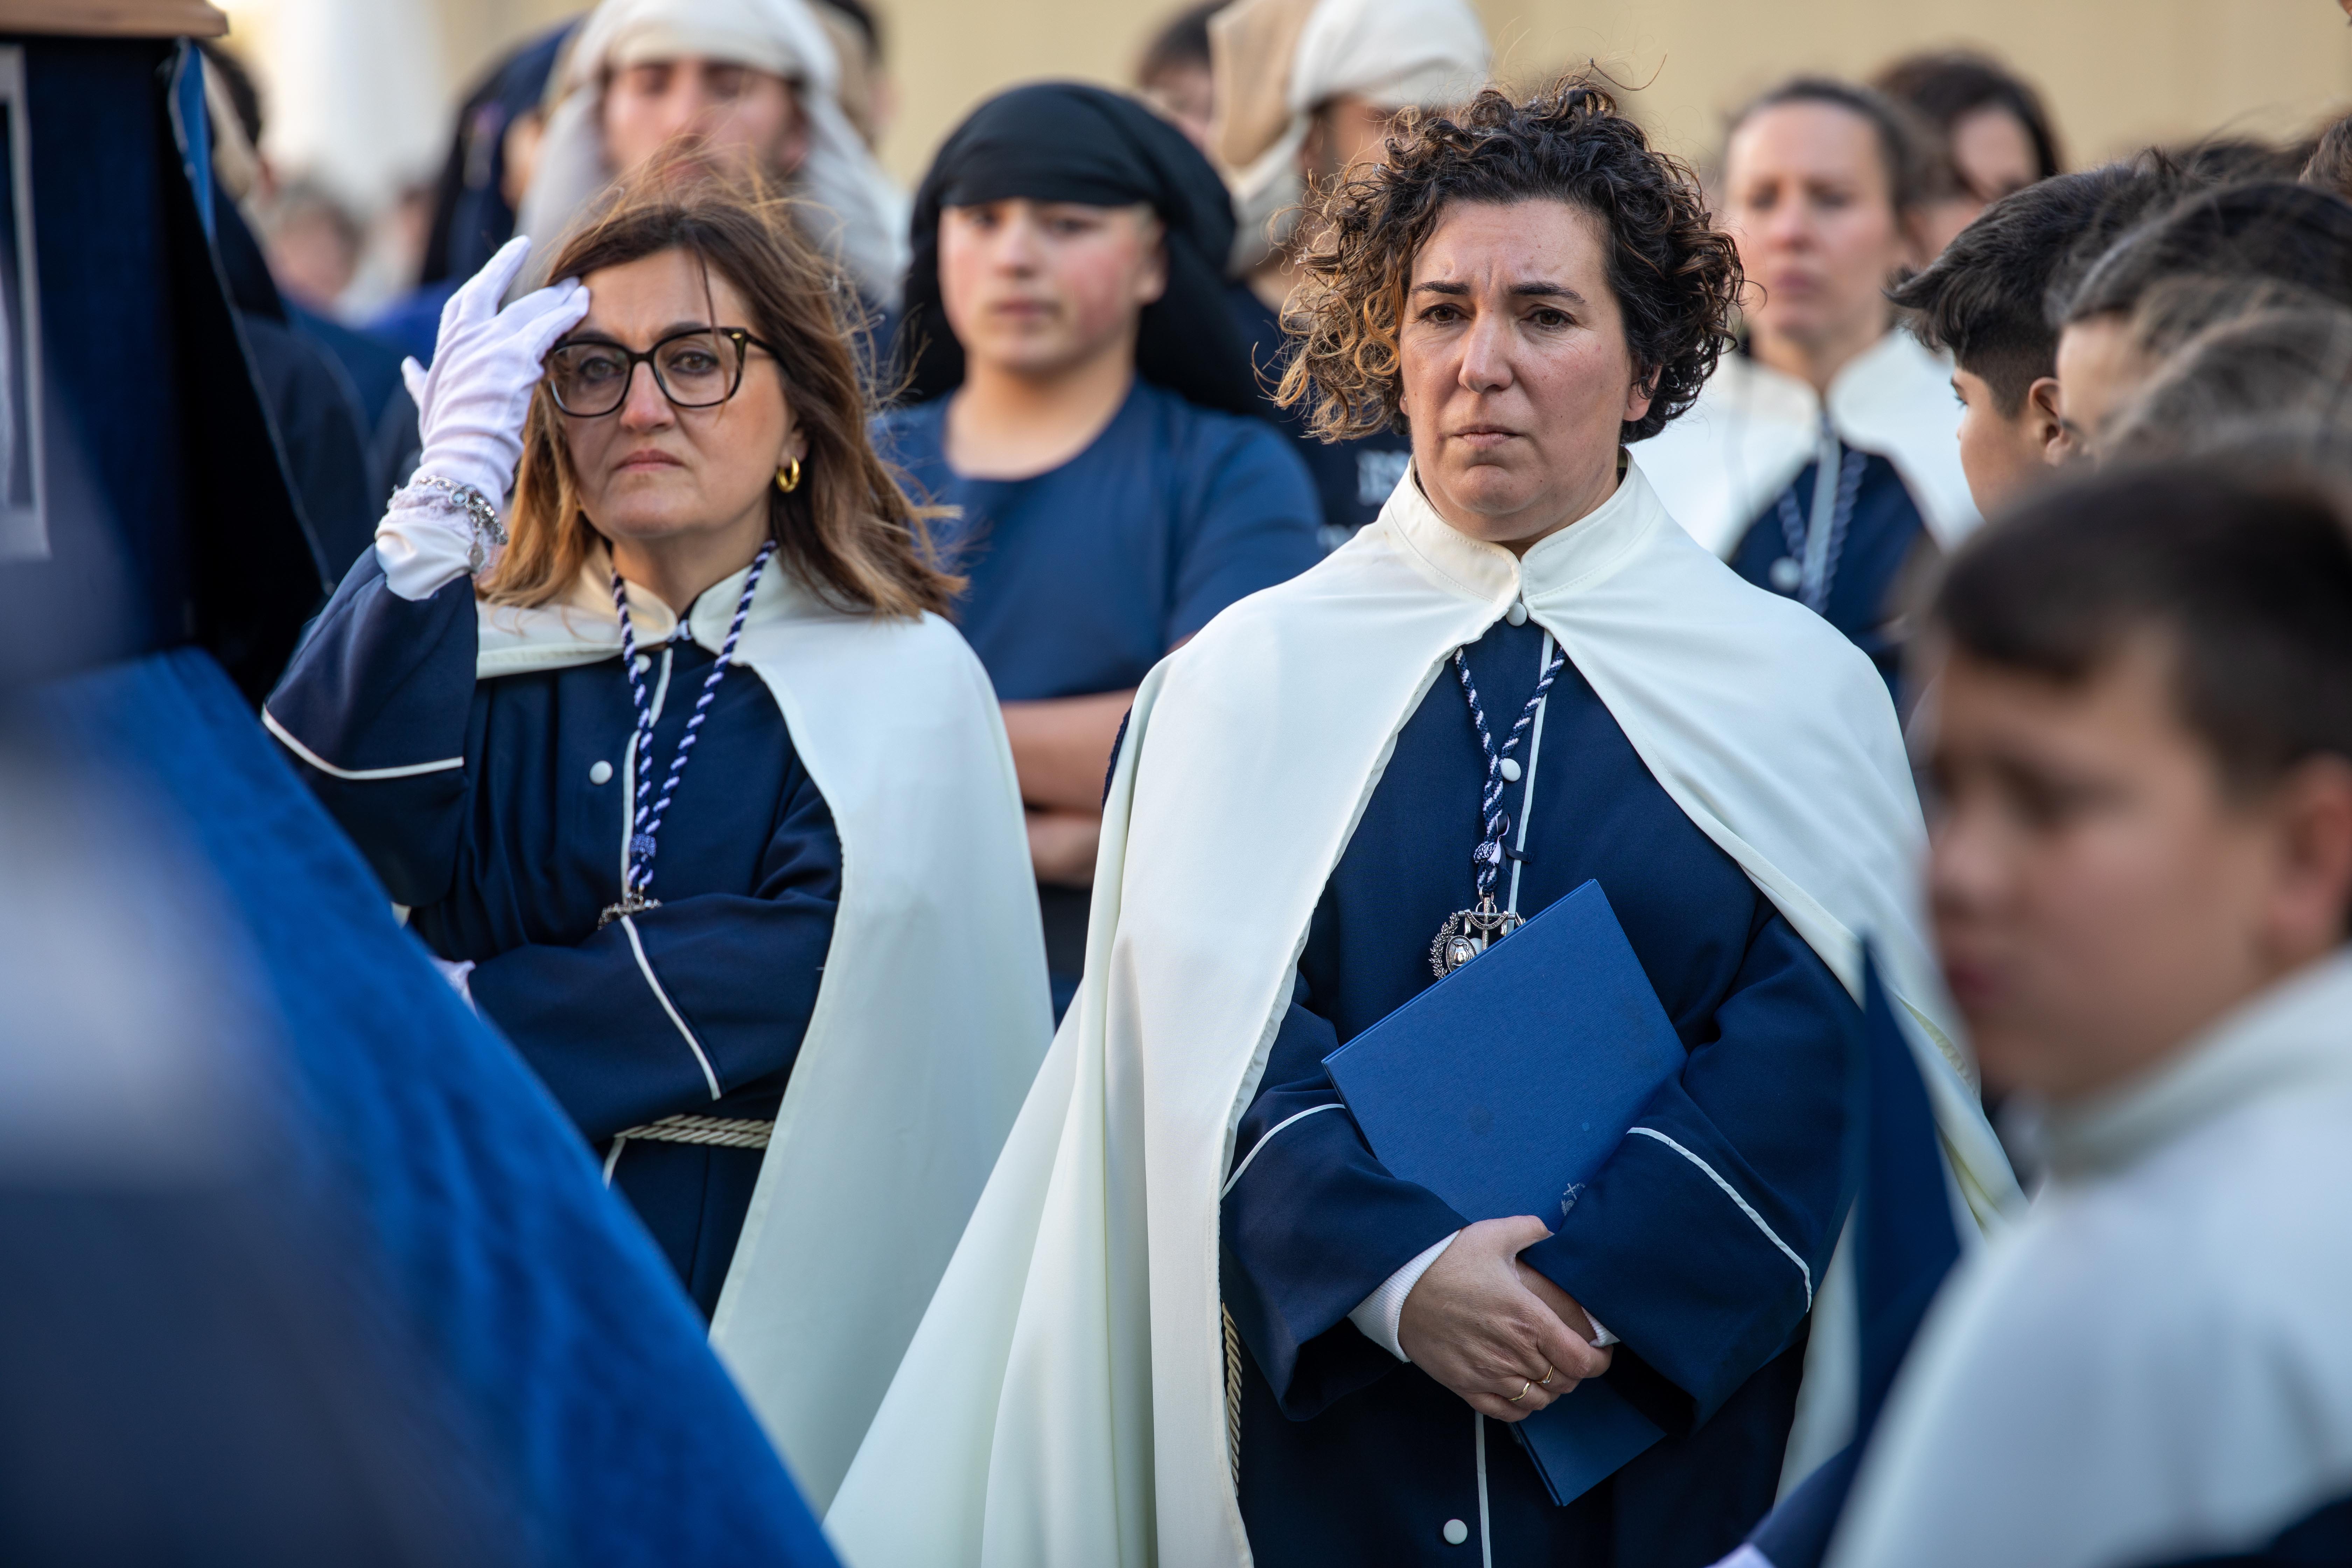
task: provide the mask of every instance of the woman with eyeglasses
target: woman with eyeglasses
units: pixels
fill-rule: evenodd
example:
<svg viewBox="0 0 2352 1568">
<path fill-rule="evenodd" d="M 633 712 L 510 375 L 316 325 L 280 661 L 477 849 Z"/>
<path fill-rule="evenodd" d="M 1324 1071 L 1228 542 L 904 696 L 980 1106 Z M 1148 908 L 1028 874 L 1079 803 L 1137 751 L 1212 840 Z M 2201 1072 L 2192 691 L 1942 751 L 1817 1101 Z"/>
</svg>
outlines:
<svg viewBox="0 0 2352 1568">
<path fill-rule="evenodd" d="M 413 364 L 425 458 L 269 698 L 263 720 L 351 835 L 445 973 L 532 1065 L 669 1259 L 801 1482 L 820 1508 L 863 1432 L 1011 1124 L 1051 1030 L 1042 943 L 1013 761 L 986 674 L 940 611 L 957 584 L 931 563 L 921 517 L 870 449 L 842 286 L 771 205 L 713 185 L 625 193 L 556 256 L 553 285 L 498 309 L 529 247 L 518 239 L 451 300 L 429 376 Z"/>
</svg>

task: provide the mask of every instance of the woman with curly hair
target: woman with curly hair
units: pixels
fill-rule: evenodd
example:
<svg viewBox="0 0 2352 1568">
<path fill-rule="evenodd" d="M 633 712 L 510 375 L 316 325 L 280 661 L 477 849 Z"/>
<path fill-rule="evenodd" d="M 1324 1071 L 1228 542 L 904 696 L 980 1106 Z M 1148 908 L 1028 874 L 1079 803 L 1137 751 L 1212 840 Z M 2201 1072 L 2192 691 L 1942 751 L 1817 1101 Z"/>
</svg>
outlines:
<svg viewBox="0 0 2352 1568">
<path fill-rule="evenodd" d="M 1333 437 L 1401 421 L 1413 458 L 1379 521 L 1305 574 L 1230 608 L 1143 682 L 1111 779 L 1085 981 L 995 1175 L 828 1521 L 865 1568 L 907 1563 L 1711 1563 L 1772 1503 L 1803 1373 L 1809 1318 L 1839 1231 L 1846 1074 L 1869 932 L 1887 989 L 1906 1002 L 1968 1194 L 1990 1206 L 2014 1190 L 1958 1066 L 1916 908 L 1923 828 L 1892 706 L 1867 660 L 1815 616 L 1743 583 L 1676 526 L 1622 447 L 1687 409 L 1720 353 L 1739 272 L 1689 177 L 1595 86 L 1573 80 L 1525 102 L 1489 90 L 1455 112 L 1407 116 L 1388 152 L 1327 197 L 1300 305 L 1307 321 L 1287 388 Z M 1385 1168 L 1325 1071 L 1324 1058 L 1587 880 L 1601 883 L 1683 1054 L 1590 1182 L 1545 1215 L 1468 1213 Z M 1549 1488 L 1510 1426 L 1559 1400 L 1605 1420 L 1607 1457 Z M 1490 1032 L 1536 1026 L 1503 1005 Z"/>
<path fill-rule="evenodd" d="M 499 309 L 530 243 L 518 238 L 451 299 L 430 375 L 415 371 L 425 456 L 268 700 L 264 721 L 362 852 L 448 978 L 537 1073 L 670 1263 L 803 1488 L 821 1505 L 856 1447 L 1024 1093 L 1050 1030 L 1043 949 L 1011 756 L 984 670 L 942 614 L 958 584 L 930 563 L 919 515 L 870 447 L 843 284 L 772 204 L 723 185 L 652 178 L 595 216 L 553 258 L 554 284 Z"/>
</svg>

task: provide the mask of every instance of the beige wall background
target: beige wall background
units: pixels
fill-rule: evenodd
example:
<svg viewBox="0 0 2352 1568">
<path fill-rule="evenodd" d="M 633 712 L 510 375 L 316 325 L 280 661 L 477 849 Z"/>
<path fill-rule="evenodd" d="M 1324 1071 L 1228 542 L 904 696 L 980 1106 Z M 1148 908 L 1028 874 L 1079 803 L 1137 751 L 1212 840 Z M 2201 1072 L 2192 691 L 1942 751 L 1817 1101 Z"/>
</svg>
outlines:
<svg viewBox="0 0 2352 1568">
<path fill-rule="evenodd" d="M 1801 68 L 1860 75 L 1901 51 L 1960 44 L 1990 51 L 2035 80 L 2048 96 L 2073 163 L 2092 162 L 2142 144 L 2231 130 L 2284 137 L 2352 105 L 2352 30 L 2334 0 L 1589 0 L 1535 5 L 1517 0 L 1479 0 L 1507 79 L 1523 83 L 1591 59 L 1638 89 L 1627 100 L 1665 146 L 1700 159 L 1712 152 L 1722 113 L 1772 79 Z M 899 110 L 883 152 L 889 167 L 911 184 L 943 134 L 978 100 L 1011 82 L 1060 76 L 1123 83 L 1140 47 L 1172 5 L 1147 0 L 873 0 L 887 27 Z M 426 0 L 437 16 L 449 89 L 460 89 L 501 48 L 580 8 L 577 0 Z M 328 5 L 340 0 L 276 0 L 278 5 Z"/>
</svg>

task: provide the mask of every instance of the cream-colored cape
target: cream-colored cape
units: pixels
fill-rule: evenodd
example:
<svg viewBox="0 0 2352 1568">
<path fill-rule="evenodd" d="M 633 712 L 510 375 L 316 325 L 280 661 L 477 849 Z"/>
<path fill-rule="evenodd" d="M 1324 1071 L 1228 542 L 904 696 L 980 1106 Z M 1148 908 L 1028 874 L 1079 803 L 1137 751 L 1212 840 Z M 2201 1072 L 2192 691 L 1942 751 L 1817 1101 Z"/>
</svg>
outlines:
<svg viewBox="0 0 2352 1568">
<path fill-rule="evenodd" d="M 1017 780 L 989 679 L 960 634 L 940 618 L 884 619 L 827 608 L 778 564 L 771 564 L 755 595 L 735 657 L 764 682 L 833 817 L 842 847 L 842 889 L 824 974 L 712 1326 L 712 1340 L 813 1503 L 822 1510 L 856 1448 L 962 1231 L 1040 1061 L 1052 1027 L 1043 943 Z M 607 560 L 600 547 L 564 601 L 546 608 L 480 607 L 478 679 L 612 658 L 620 647 Z M 695 641 L 716 653 L 741 591 L 740 573 L 700 595 L 688 624 Z M 631 613 L 642 642 L 660 641 L 677 623 L 665 605 L 632 590 Z"/>
<path fill-rule="evenodd" d="M 2339 1206 L 2352 1173 L 2352 957 L 2340 951 L 2245 1005 L 2162 1068 L 2047 1124 L 2053 1179 L 2022 1221 L 1958 1271 L 1937 1299 L 1898 1378 L 1828 1558 L 1833 1568 L 1973 1568 L 1979 1563 L 2084 1568 L 2253 1552 L 2284 1527 L 2352 1491 L 2352 1233 Z"/>
<path fill-rule="evenodd" d="M 1377 522 L 1303 576 L 1236 604 L 1153 672 L 1140 689 L 1108 799 L 1084 981 L 955 1258 L 826 1521 L 852 1567 L 1193 1568 L 1248 1562 L 1226 1436 L 1218 1279 L 1219 1196 L 1235 1124 L 1262 1072 L 1317 901 L 1384 768 L 1398 732 L 1456 647 L 1477 638 L 1519 595 L 1594 687 L 1654 776 L 1697 826 L 1738 861 L 1850 989 L 1860 984 L 1861 938 L 1869 935 L 1906 1011 L 1959 1186 L 1985 1215 L 2015 1200 L 2014 1184 L 1969 1086 L 1920 928 L 1917 898 L 1925 836 L 1892 706 L 1869 661 L 1811 612 L 1746 584 L 1687 538 L 1634 469 L 1606 504 L 1518 558 L 1446 526 L 1407 474 Z"/>
<path fill-rule="evenodd" d="M 1741 355 L 1726 356 L 1692 409 L 1631 450 L 1670 512 L 1709 551 L 1727 558 L 1761 510 L 1815 458 L 1823 404 L 1808 385 Z M 1949 552 L 1980 522 L 1959 459 L 1950 361 L 1923 347 L 1908 331 L 1896 328 L 1844 367 L 1831 384 L 1826 404 L 1831 425 L 1845 446 L 1883 456 L 1895 467 L 1939 547 Z"/>
</svg>

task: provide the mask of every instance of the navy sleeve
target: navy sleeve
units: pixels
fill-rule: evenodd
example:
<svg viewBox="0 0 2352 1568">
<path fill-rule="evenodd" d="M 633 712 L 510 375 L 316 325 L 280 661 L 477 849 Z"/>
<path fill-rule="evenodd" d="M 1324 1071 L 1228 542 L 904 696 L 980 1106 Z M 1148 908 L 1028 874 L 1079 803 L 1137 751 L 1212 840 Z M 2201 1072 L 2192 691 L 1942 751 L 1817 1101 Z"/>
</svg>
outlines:
<svg viewBox="0 0 2352 1568">
<path fill-rule="evenodd" d="M 1793 1339 L 1805 1319 L 1842 1223 L 1842 1160 L 1847 1073 L 1859 1046 L 1862 1015 L 1843 986 L 1782 917 L 1759 900 L 1759 919 L 1732 987 L 1717 1010 L 1715 1037 L 1693 1047 L 1683 1073 L 1658 1091 L 1549 1238 L 1522 1255 L 1624 1341 L 1612 1380 L 1671 1431 L 1697 1425 Z"/>
<path fill-rule="evenodd" d="M 473 584 L 463 574 L 421 602 L 405 600 L 390 591 L 373 549 L 364 552 L 310 628 L 265 707 L 267 721 L 314 793 L 365 855 L 395 902 L 416 908 L 436 902 L 449 891 L 470 782 L 465 760 L 476 674 L 478 635 Z"/>
<path fill-rule="evenodd" d="M 794 761 L 755 894 L 688 896 L 606 925 L 576 945 L 525 944 L 478 963 L 469 979 L 476 1005 L 503 1030 L 593 1143 L 621 1130 L 670 1114 L 711 1114 L 714 1101 L 783 1072 L 797 1054 L 813 1010 L 837 910 L 841 872 L 840 845 L 829 809 L 804 769 Z"/>
<path fill-rule="evenodd" d="M 1197 633 L 1228 605 L 1307 570 L 1322 557 L 1317 533 L 1320 504 L 1303 463 L 1278 433 L 1257 420 L 1229 416 L 1208 423 L 1187 464 L 1191 513 L 1174 568 L 1172 605 L 1164 645 L 1170 647 Z"/>
<path fill-rule="evenodd" d="M 1376 1160 L 1320 1064 L 1338 1045 L 1333 1026 L 1305 1005 L 1303 981 L 1276 1039 L 1261 1085 L 1236 1131 L 1234 1162 L 1222 1203 L 1222 1283 L 1226 1307 L 1287 1416 L 1303 1421 L 1398 1366 L 1395 1358 L 1358 1331 L 1347 1316 L 1396 1270 L 1467 1222 L 1427 1189 L 1391 1175 Z"/>
</svg>

